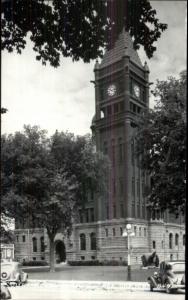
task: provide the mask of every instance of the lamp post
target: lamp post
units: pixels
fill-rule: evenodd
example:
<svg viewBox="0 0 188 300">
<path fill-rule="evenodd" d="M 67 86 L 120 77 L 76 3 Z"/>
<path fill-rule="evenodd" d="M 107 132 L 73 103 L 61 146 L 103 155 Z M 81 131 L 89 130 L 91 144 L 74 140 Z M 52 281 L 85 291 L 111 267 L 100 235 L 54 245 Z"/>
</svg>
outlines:
<svg viewBox="0 0 188 300">
<path fill-rule="evenodd" d="M 127 241 L 128 255 L 128 269 L 127 280 L 130 281 L 131 281 L 131 256 L 130 241 L 130 237 L 136 236 L 135 235 L 135 233 L 131 231 L 132 227 L 131 224 L 127 224 L 126 227 L 123 232 L 123 236 L 126 237 L 127 237 Z"/>
</svg>

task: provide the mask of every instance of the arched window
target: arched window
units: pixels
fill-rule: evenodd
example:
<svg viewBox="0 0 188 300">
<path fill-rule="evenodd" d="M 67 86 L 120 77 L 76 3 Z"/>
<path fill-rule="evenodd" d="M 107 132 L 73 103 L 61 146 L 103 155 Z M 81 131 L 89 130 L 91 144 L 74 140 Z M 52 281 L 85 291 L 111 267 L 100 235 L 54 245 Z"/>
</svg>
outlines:
<svg viewBox="0 0 188 300">
<path fill-rule="evenodd" d="M 176 232 L 175 237 L 175 246 L 178 246 L 179 244 L 179 236 Z"/>
<path fill-rule="evenodd" d="M 34 236 L 32 240 L 33 244 L 33 252 L 37 252 L 37 238 L 35 237 Z"/>
<path fill-rule="evenodd" d="M 183 234 L 183 246 L 185 246 L 185 234 Z"/>
<path fill-rule="evenodd" d="M 92 250 L 96 250 L 96 234 L 95 233 L 91 233 L 90 236 L 90 249 Z"/>
<path fill-rule="evenodd" d="M 153 241 L 152 244 L 154 250 L 156 247 L 156 241 Z"/>
<path fill-rule="evenodd" d="M 173 242 L 173 234 L 171 232 L 169 235 L 169 248 L 172 249 L 173 245 L 172 246 Z"/>
<path fill-rule="evenodd" d="M 80 250 L 86 250 L 86 239 L 85 234 L 80 234 Z"/>
<path fill-rule="evenodd" d="M 41 252 L 44 252 L 45 250 L 44 241 L 44 237 L 41 237 L 40 240 L 40 244 Z"/>
</svg>

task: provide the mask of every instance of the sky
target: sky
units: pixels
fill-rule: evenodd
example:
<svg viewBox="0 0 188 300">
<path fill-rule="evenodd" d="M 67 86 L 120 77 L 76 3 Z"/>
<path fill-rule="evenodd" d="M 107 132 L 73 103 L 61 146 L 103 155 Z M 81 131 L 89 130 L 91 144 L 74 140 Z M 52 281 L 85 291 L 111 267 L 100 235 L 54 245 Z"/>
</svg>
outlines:
<svg viewBox="0 0 188 300">
<path fill-rule="evenodd" d="M 93 69 L 95 60 L 88 64 L 81 61 L 73 63 L 69 58 L 62 58 L 62 65 L 58 68 L 54 68 L 50 66 L 43 66 L 40 62 L 36 61 L 31 42 L 29 42 L 26 48 L 21 55 L 14 53 L 9 54 L 5 51 L 2 52 L 1 85 L 2 89 L 1 95 L 2 107 L 8 108 L 8 112 L 2 115 L 1 131 L 8 134 L 23 130 L 23 124 L 38 125 L 42 129 L 46 129 L 49 135 L 53 134 L 55 130 L 72 132 L 77 135 L 83 135 L 91 132 L 90 127 L 92 118 L 95 112 L 95 100 L 94 87 L 90 80 L 94 80 L 94 76 Z M 186 69 L 186 42 L 187 38 L 186 27 L 186 12 L 187 6 L 186 1 L 152 1 L 151 6 L 157 10 L 157 16 L 161 22 L 168 24 L 168 29 L 164 32 L 156 45 L 157 49 L 153 57 L 149 61 L 142 48 L 138 52 L 142 62 L 147 61 L 150 70 L 150 81 L 155 83 L 157 79 L 162 80 L 166 80 L 168 76 L 178 76 L 181 71 Z M 149 106 L 153 107 L 154 103 L 151 97 Z"/>
</svg>

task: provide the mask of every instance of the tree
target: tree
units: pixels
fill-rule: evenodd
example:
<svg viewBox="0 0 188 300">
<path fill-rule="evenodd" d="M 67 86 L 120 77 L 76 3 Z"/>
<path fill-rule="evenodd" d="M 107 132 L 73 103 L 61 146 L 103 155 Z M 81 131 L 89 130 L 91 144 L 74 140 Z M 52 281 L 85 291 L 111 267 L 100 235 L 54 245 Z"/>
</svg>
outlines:
<svg viewBox="0 0 188 300">
<path fill-rule="evenodd" d="M 70 57 L 74 60 L 83 59 L 84 62 L 88 62 L 92 59 L 102 56 L 104 48 L 112 48 L 118 34 L 125 28 L 134 38 L 134 45 L 136 50 L 142 44 L 148 57 L 152 57 L 153 53 L 157 48 L 153 45 L 160 37 L 162 32 L 167 28 L 166 24 L 160 23 L 156 16 L 156 12 L 151 6 L 149 0 L 79 0 L 81 1 L 73 0 L 50 0 L 31 0 L 27 1 L 23 0 L 1 0 L 2 13 L 2 41 L 1 45 L 2 49 L 6 49 L 10 52 L 15 51 L 20 54 L 26 45 L 26 38 L 29 34 L 30 39 L 33 43 L 33 50 L 37 52 L 36 59 L 41 61 L 44 65 L 48 62 L 55 67 L 60 66 L 60 55 L 66 57 Z"/>
<path fill-rule="evenodd" d="M 99 173 L 104 171 L 105 159 L 97 154 L 93 150 L 92 143 L 89 137 L 76 137 L 71 133 L 56 132 L 51 138 L 47 138 L 44 131 L 36 127 L 25 126 L 23 133 L 18 132 L 14 135 L 2 136 L 2 194 L 1 211 L 7 216 L 16 218 L 17 222 L 24 222 L 28 228 L 33 228 L 37 227 L 46 228 L 50 243 L 50 261 L 51 271 L 54 271 L 54 239 L 56 234 L 60 231 L 68 235 L 71 233 L 72 223 L 76 216 L 78 207 L 86 202 L 87 194 L 91 188 L 91 185 L 87 185 L 88 182 L 92 183 L 92 187 L 96 193 L 100 189 L 100 193 L 103 180 L 99 177 Z"/>
<path fill-rule="evenodd" d="M 146 111 L 140 122 L 140 127 L 136 136 L 137 142 L 137 155 L 141 155 L 141 167 L 148 171 L 151 177 L 151 186 L 149 189 L 147 194 L 149 203 L 151 208 L 156 208 L 167 209 L 177 215 L 185 212 L 185 189 L 186 181 L 185 166 L 186 144 L 186 118 L 185 114 L 186 110 L 186 72 L 182 72 L 179 79 L 170 77 L 165 81 L 158 81 L 153 93 L 156 99 L 156 106 L 152 109 Z"/>
</svg>

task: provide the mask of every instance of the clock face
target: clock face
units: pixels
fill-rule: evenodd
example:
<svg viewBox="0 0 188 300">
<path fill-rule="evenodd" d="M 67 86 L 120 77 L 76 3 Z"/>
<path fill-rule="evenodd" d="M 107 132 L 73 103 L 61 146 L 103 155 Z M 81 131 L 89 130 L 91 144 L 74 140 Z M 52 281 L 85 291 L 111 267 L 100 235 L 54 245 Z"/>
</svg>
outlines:
<svg viewBox="0 0 188 300">
<path fill-rule="evenodd" d="M 140 87 L 138 85 L 134 85 L 133 90 L 134 90 L 134 94 L 138 99 L 140 96 Z"/>
<path fill-rule="evenodd" d="M 107 88 L 107 92 L 109 96 L 114 96 L 116 93 L 117 89 L 115 85 L 116 84 L 112 84 L 108 86 L 110 87 Z"/>
</svg>

